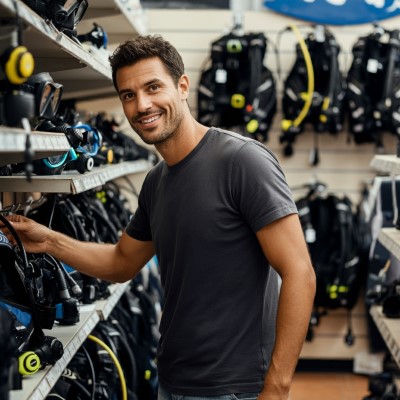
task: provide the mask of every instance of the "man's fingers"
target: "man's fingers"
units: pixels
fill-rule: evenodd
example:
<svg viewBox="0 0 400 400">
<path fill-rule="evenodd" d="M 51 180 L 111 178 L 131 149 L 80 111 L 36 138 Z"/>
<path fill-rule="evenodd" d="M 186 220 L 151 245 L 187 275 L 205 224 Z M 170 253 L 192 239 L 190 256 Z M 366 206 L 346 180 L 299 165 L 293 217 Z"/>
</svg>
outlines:
<svg viewBox="0 0 400 400">
<path fill-rule="evenodd" d="M 6 218 L 9 222 L 20 222 L 24 221 L 25 218 L 21 215 L 17 214 L 9 214 L 11 215 L 7 215 Z"/>
</svg>

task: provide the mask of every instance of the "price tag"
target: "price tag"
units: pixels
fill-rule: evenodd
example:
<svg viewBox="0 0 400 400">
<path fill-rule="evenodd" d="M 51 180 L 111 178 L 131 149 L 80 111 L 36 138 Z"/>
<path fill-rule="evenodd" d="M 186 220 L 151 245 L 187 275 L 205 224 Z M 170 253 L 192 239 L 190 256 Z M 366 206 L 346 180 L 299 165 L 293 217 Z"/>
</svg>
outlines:
<svg viewBox="0 0 400 400">
<path fill-rule="evenodd" d="M 43 398 L 43 397 L 39 391 L 40 390 L 35 390 L 35 392 L 30 396 L 30 400 L 42 400 Z"/>
<path fill-rule="evenodd" d="M 374 59 L 369 59 L 367 63 L 367 71 L 370 73 L 377 73 L 380 66 L 378 60 Z"/>
<path fill-rule="evenodd" d="M 316 233 L 315 229 L 311 228 L 306 228 L 305 231 L 305 238 L 307 243 L 314 243 L 316 240 Z"/>
<path fill-rule="evenodd" d="M 218 84 L 219 83 L 223 84 L 227 82 L 227 71 L 223 69 L 218 69 L 217 71 L 216 69 L 215 80 Z"/>
<path fill-rule="evenodd" d="M 42 396 L 43 399 L 49 392 L 51 388 L 47 381 L 44 379 L 43 379 L 37 389 L 37 390 Z"/>
</svg>

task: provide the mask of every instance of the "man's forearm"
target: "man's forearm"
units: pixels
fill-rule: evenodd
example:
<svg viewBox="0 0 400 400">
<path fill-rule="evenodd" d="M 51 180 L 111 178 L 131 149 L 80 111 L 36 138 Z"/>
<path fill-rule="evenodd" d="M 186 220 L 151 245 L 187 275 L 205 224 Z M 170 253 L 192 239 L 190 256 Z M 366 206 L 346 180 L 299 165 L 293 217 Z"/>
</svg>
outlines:
<svg viewBox="0 0 400 400">
<path fill-rule="evenodd" d="M 122 282 L 134 277 L 129 273 L 129 269 L 124 269 L 122 263 L 118 261 L 118 252 L 115 244 L 105 244 L 79 241 L 61 233 L 53 231 L 51 236 L 48 240 L 47 245 L 47 252 L 66 264 L 88 275 L 97 277 L 98 278 L 115 282 Z"/>
</svg>

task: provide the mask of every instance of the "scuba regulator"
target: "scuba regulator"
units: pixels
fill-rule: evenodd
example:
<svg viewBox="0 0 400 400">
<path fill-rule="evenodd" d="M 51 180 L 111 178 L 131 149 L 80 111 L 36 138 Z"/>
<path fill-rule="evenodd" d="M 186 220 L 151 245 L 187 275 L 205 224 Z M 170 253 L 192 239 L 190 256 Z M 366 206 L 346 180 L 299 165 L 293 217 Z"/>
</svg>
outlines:
<svg viewBox="0 0 400 400">
<path fill-rule="evenodd" d="M 0 232 L 0 254 L 1 290 L 0 307 L 9 311 L 15 318 L 13 331 L 17 340 L 19 372 L 24 375 L 34 373 L 47 364 L 54 364 L 63 354 L 63 347 L 60 341 L 44 334 L 42 329 L 52 329 L 55 318 L 55 307 L 42 304 L 41 299 L 43 286 L 42 271 L 30 263 L 21 240 L 11 224 L 4 216 L 0 214 L 0 220 L 14 237 L 17 244 L 15 250 L 11 245 L 6 236 Z"/>
</svg>

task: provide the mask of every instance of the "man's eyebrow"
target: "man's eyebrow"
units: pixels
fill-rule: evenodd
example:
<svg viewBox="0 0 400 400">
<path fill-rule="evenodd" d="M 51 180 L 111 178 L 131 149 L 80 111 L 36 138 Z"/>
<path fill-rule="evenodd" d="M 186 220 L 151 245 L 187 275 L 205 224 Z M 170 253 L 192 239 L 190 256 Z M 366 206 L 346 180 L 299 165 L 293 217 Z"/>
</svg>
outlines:
<svg viewBox="0 0 400 400">
<path fill-rule="evenodd" d="M 144 86 L 149 86 L 156 83 L 161 83 L 161 80 L 156 78 L 154 79 L 153 79 L 145 83 Z"/>
<path fill-rule="evenodd" d="M 133 91 L 129 89 L 122 89 L 118 91 L 119 96 L 120 96 L 125 93 L 130 93 Z"/>
<path fill-rule="evenodd" d="M 150 81 L 145 82 L 143 86 L 146 87 L 150 86 L 157 83 L 161 83 L 161 80 L 156 78 L 155 79 L 151 79 Z M 117 93 L 120 95 L 124 94 L 125 93 L 130 93 L 134 92 L 130 89 L 128 88 L 126 89 L 122 89 Z"/>
</svg>

